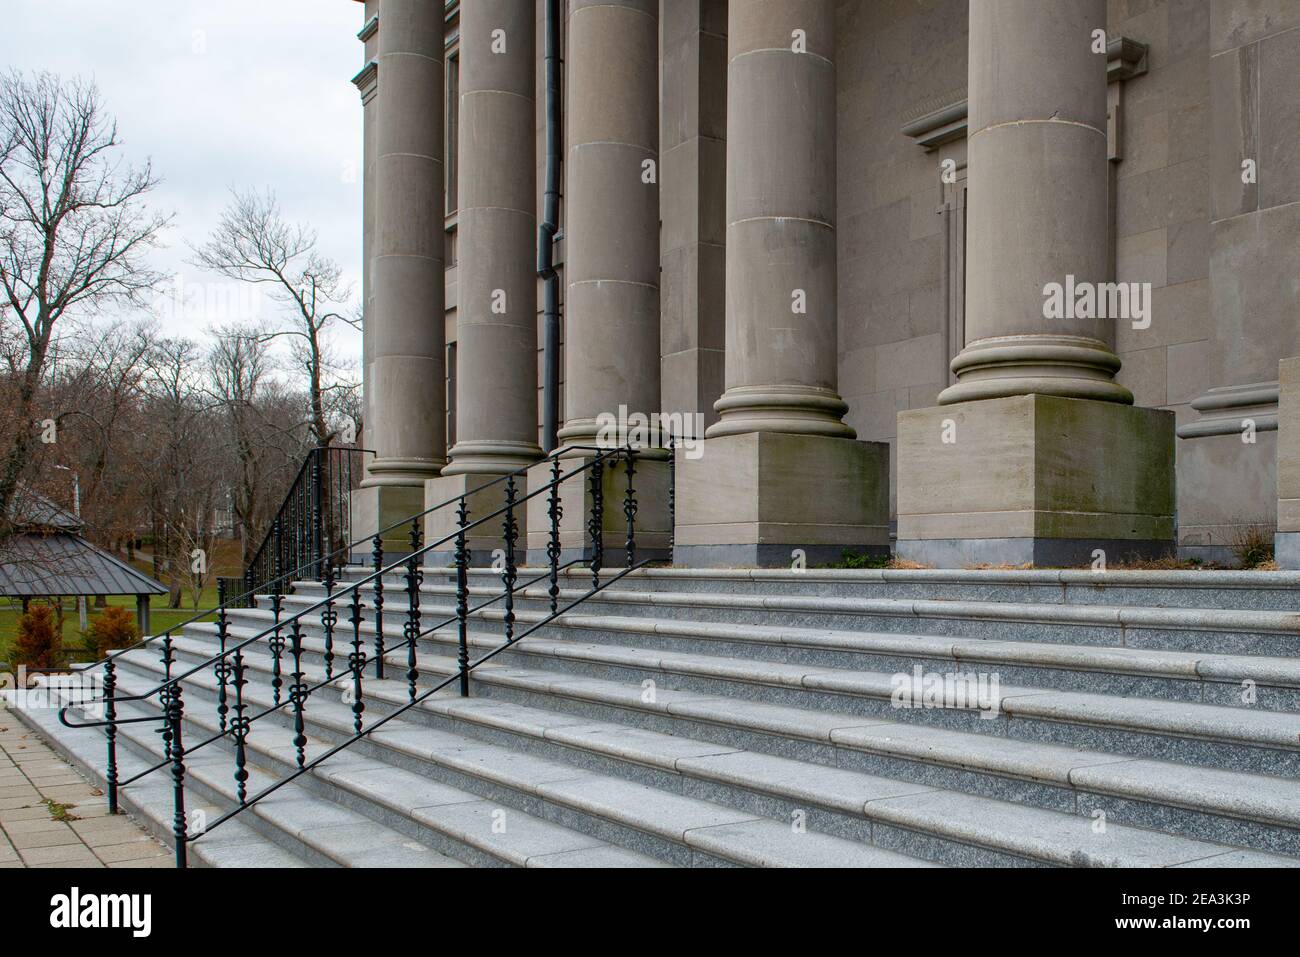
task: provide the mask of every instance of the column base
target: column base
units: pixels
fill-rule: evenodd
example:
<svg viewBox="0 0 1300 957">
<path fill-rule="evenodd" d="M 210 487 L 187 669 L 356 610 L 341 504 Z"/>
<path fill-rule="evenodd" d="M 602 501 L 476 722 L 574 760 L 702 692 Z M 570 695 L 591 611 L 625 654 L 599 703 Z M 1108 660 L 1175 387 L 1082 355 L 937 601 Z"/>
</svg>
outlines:
<svg viewBox="0 0 1300 957">
<path fill-rule="evenodd" d="M 1277 531 L 1274 537 L 1274 559 L 1280 569 L 1289 570 L 1300 570 L 1300 531 Z"/>
<path fill-rule="evenodd" d="M 429 508 L 467 494 L 468 519 L 471 523 L 506 507 L 506 484 L 504 472 L 496 475 L 473 473 L 446 475 L 425 482 L 423 508 Z M 451 502 L 425 516 L 424 541 L 427 546 L 447 537 L 445 543 L 433 546 L 425 565 L 449 564 L 454 560 L 454 538 L 458 525 L 457 503 Z M 504 513 L 472 529 L 466 538 L 473 565 L 487 565 L 493 560 L 493 551 L 505 549 Z M 526 476 L 521 474 L 515 477 L 517 506 L 514 513 L 518 529 L 516 544 L 516 561 L 522 564 L 526 539 Z"/>
<path fill-rule="evenodd" d="M 669 464 L 666 458 L 637 457 L 633 479 L 636 501 L 634 561 L 669 559 L 671 528 L 668 508 Z M 589 469 L 561 481 L 560 498 L 562 513 L 559 525 L 560 561 L 589 560 L 592 554 L 587 525 L 591 514 L 590 475 Z M 615 569 L 626 565 L 627 521 L 622 508 L 627 488 L 626 462 L 607 462 L 602 475 L 604 565 Z M 548 565 L 547 549 L 550 538 L 549 492 L 543 491 L 527 500 L 527 564 L 534 566 Z M 528 469 L 528 493 L 545 488 L 553 478 L 550 462 L 543 462 Z M 593 455 L 575 455 L 561 460 L 562 474 L 568 475 L 592 461 Z"/>
<path fill-rule="evenodd" d="M 424 492 L 420 485 L 378 485 L 359 488 L 351 492 L 350 503 L 352 537 L 354 541 L 366 539 L 354 548 L 350 557 L 352 562 L 371 565 L 373 544 L 370 540 L 379 529 L 412 518 L 424 509 Z M 410 522 L 382 533 L 385 564 L 410 553 Z"/>
<path fill-rule="evenodd" d="M 674 564 L 683 567 L 789 567 L 801 560 L 807 565 L 827 564 L 841 559 L 845 551 L 885 556 L 889 551 L 888 503 L 889 445 L 820 435 L 759 432 L 706 438 L 698 458 L 688 458 L 685 449 L 678 449 Z"/>
<path fill-rule="evenodd" d="M 895 552 L 900 558 L 940 567 L 992 564 L 1092 565 L 1100 549 L 1108 562 L 1161 557 L 1175 553 L 1174 414 L 1103 401 L 1044 395 L 1026 395 L 966 402 L 898 414 L 898 532 Z"/>
</svg>

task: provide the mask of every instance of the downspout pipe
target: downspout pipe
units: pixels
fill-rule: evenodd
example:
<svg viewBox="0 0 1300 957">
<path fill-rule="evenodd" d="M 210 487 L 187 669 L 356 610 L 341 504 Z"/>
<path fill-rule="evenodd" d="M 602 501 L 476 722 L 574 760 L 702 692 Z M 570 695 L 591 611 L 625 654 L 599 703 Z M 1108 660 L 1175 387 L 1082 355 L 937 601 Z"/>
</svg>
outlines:
<svg viewBox="0 0 1300 957">
<path fill-rule="evenodd" d="M 543 354 L 543 448 L 549 455 L 557 446 L 559 407 L 559 359 L 560 337 L 559 314 L 559 279 L 554 262 L 554 247 L 558 233 L 561 163 L 561 111 L 559 30 L 560 0 L 545 0 L 544 28 L 545 36 L 546 123 L 545 128 L 546 154 L 543 214 L 538 227 L 537 272 L 544 284 L 543 297 L 544 337 Z"/>
</svg>

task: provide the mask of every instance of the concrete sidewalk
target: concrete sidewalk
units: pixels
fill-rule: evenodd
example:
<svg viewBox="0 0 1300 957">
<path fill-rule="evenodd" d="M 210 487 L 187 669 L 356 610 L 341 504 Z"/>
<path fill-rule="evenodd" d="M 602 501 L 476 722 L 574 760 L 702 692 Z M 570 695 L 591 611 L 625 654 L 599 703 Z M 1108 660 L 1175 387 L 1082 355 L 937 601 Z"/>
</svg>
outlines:
<svg viewBox="0 0 1300 957">
<path fill-rule="evenodd" d="M 93 786 L 15 718 L 0 709 L 0 868 L 39 867 L 174 867 L 173 854 L 124 815 L 110 816 L 103 792 Z"/>
</svg>

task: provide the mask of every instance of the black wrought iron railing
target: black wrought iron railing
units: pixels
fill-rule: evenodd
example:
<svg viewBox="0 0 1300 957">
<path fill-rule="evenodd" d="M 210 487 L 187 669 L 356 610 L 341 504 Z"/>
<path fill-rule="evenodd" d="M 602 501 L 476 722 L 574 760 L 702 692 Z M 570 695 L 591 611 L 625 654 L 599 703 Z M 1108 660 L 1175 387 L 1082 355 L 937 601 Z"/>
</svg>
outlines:
<svg viewBox="0 0 1300 957">
<path fill-rule="evenodd" d="M 177 867 L 186 867 L 188 845 L 449 686 L 468 696 L 472 671 L 649 562 L 671 558 L 671 531 L 653 548 L 639 534 L 638 465 L 653 453 L 631 447 L 613 449 L 568 447 L 549 457 L 550 480 L 521 494 L 525 469 L 510 473 L 377 532 L 371 539 L 371 565 L 350 580 L 340 581 L 336 575 L 358 542 L 308 561 L 299 568 L 319 568 L 325 596 L 286 616 L 283 580 L 265 594 L 274 622 L 252 636 L 236 640 L 230 635 L 230 603 L 215 610 L 217 653 L 181 669 L 171 633 L 161 636 L 159 647 L 163 680 L 146 692 L 117 695 L 116 654 L 105 660 L 102 699 L 102 721 L 73 721 L 70 705 L 60 710 L 60 720 L 69 727 L 103 728 L 107 747 L 106 777 L 110 809 L 117 811 L 119 791 L 158 771 L 170 771 L 173 794 L 173 836 Z M 190 827 L 186 813 L 186 759 L 216 743 L 228 744 L 235 799 L 232 807 L 199 829 Z M 255 722 L 280 714 L 293 751 L 295 768 L 251 795 L 248 738 Z M 313 694 L 346 681 L 353 715 L 353 734 L 308 760 L 307 709 Z M 119 726 L 138 723 L 158 723 L 163 743 L 163 758 L 124 778 L 118 777 L 117 740 Z M 455 578 L 454 613 L 431 625 L 421 604 L 425 559 L 435 554 L 450 555 Z M 545 510 L 545 564 L 520 581 L 519 518 L 535 498 Z M 500 569 L 501 591 L 471 606 L 469 539 L 502 545 L 492 551 Z M 388 661 L 397 660 L 406 700 L 372 721 L 365 718 L 367 672 L 373 660 L 373 678 L 383 679 Z M 430 681 L 421 671 L 420 640 L 453 625 L 457 641 L 453 673 Z M 199 675 L 214 701 L 213 730 L 195 744 L 186 744 L 186 681 L 197 684 Z M 480 610 L 499 603 L 504 606 L 502 643 L 473 660 L 470 655 L 469 622 Z M 270 702 L 254 708 L 244 692 L 250 678 L 247 652 L 262 644 L 269 654 Z M 545 581 L 548 612 L 522 631 L 516 630 L 515 601 L 520 591 Z M 584 511 L 580 549 L 570 543 L 567 561 L 561 532 L 566 492 L 580 494 Z M 560 573 L 578 564 L 590 568 L 590 586 L 573 600 L 560 603 Z M 304 666 L 306 626 L 319 630 L 323 677 L 309 682 Z M 453 531 L 429 543 L 422 542 L 424 519 L 443 508 L 454 509 Z M 385 534 L 406 525 L 409 548 L 396 560 L 385 560 Z M 501 506 L 472 519 L 469 502 L 481 503 L 499 488 Z M 668 530 L 673 526 L 673 454 L 668 443 Z M 619 549 L 606 549 L 607 530 L 621 512 Z M 120 707 L 153 704 L 157 711 L 119 718 Z M 384 582 L 396 573 L 403 583 L 394 596 Z M 607 510 L 606 493 L 617 491 L 620 502 Z M 617 551 L 620 561 L 611 569 L 605 558 Z M 340 626 L 339 610 L 347 610 L 346 625 Z"/>
<path fill-rule="evenodd" d="M 328 558 L 348 544 L 351 533 L 350 496 L 364 476 L 364 456 L 373 452 L 352 446 L 327 446 L 310 450 L 260 544 L 240 578 L 221 577 L 217 581 L 220 596 L 252 595 L 281 580 L 286 571 L 295 570 L 297 578 L 320 579 Z"/>
</svg>

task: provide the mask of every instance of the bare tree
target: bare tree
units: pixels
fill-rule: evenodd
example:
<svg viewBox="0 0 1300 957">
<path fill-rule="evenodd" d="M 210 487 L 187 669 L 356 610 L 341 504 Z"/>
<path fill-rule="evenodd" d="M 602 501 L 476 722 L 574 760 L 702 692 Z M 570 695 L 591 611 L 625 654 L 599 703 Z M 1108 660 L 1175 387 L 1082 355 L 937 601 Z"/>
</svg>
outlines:
<svg viewBox="0 0 1300 957">
<path fill-rule="evenodd" d="M 161 339 L 148 357 L 148 374 L 145 381 L 145 416 L 150 432 L 150 462 L 140 478 L 146 485 L 152 529 L 154 577 L 170 586 L 171 607 L 179 607 L 182 589 L 201 590 L 208 579 L 216 506 L 225 482 L 219 451 L 218 433 L 209 402 L 204 401 L 197 384 L 200 354 L 196 344 L 184 339 Z"/>
<path fill-rule="evenodd" d="M 114 301 L 138 304 L 161 277 L 145 265 L 144 254 L 155 245 L 169 218 L 149 212 L 142 201 L 158 182 L 149 163 L 132 167 L 121 158 L 116 123 L 106 114 L 94 82 L 76 79 L 66 82 L 47 72 L 31 77 L 12 71 L 0 76 L 0 299 L 4 305 L 4 321 L 17 327 L 5 340 L 11 395 L 4 397 L 15 424 L 0 441 L 0 522 L 5 517 L 38 438 L 33 427 L 39 391 L 57 324 L 70 313 L 93 312 Z"/>
<path fill-rule="evenodd" d="M 223 438 L 229 449 L 232 510 L 242 538 L 243 563 L 248 566 L 267 529 L 278 501 L 274 496 L 290 481 L 305 451 L 304 430 L 299 412 L 302 395 L 290 391 L 270 374 L 272 363 L 267 340 L 250 327 L 230 326 L 214 330 L 216 340 L 206 357 L 208 392 L 224 421 Z"/>
<path fill-rule="evenodd" d="M 336 377 L 339 367 L 329 345 L 329 332 L 339 324 L 355 325 L 356 319 L 342 311 L 352 298 L 352 287 L 343 281 L 340 265 L 318 252 L 316 231 L 307 225 L 286 222 L 274 193 L 232 190 L 232 201 L 205 244 L 193 247 L 194 264 L 235 280 L 271 286 L 271 298 L 283 306 L 288 319 L 280 327 L 260 334 L 263 339 L 287 338 L 292 340 L 292 355 L 308 380 L 309 423 L 315 444 L 328 446 L 337 434 L 334 425 L 336 399 L 353 385 Z"/>
</svg>

